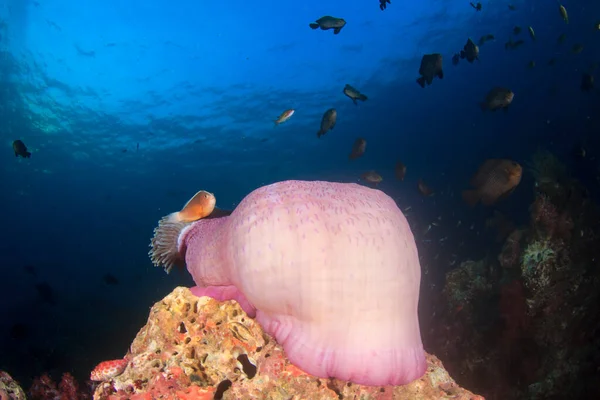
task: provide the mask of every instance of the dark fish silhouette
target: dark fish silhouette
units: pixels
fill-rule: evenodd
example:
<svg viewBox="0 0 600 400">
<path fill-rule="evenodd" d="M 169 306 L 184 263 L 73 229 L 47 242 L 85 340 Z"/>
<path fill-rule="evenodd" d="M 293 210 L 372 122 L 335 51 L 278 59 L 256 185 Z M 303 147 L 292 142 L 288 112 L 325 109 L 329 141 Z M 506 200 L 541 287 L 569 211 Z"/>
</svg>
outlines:
<svg viewBox="0 0 600 400">
<path fill-rule="evenodd" d="M 105 284 L 110 285 L 117 285 L 119 282 L 117 278 L 113 275 L 109 273 L 108 273 L 103 276 L 103 280 Z"/>
<path fill-rule="evenodd" d="M 468 38 L 467 42 L 464 46 L 460 53 L 460 57 L 463 59 L 466 58 L 469 63 L 473 63 L 473 61 L 478 60 L 480 59 L 478 58 L 479 52 L 479 47 L 471 40 L 473 39 Z"/>
<path fill-rule="evenodd" d="M 482 4 L 479 2 L 475 4 L 471 2 L 470 5 L 477 11 L 481 11 L 482 9 Z"/>
<path fill-rule="evenodd" d="M 505 43 L 505 49 L 508 50 L 512 50 L 516 49 L 522 45 L 524 44 L 524 40 L 521 40 L 513 41 L 511 37 L 508 42 Z"/>
<path fill-rule="evenodd" d="M 367 144 L 366 140 L 362 138 L 358 138 L 353 145 L 352 150 L 349 156 L 349 160 L 354 160 L 362 156 L 364 153 L 366 149 L 366 144 Z"/>
<path fill-rule="evenodd" d="M 588 73 L 583 73 L 582 76 L 581 81 L 581 85 L 580 87 L 582 91 L 589 91 L 593 89 L 594 87 L 594 76 Z"/>
<path fill-rule="evenodd" d="M 336 123 L 337 117 L 337 113 L 335 109 L 331 108 L 325 112 L 322 118 L 320 129 L 317 133 L 317 137 L 319 138 L 324 135 L 330 130 L 334 128 Z"/>
<path fill-rule="evenodd" d="M 24 271 L 29 274 L 33 276 L 37 276 L 37 272 L 34 266 L 32 265 L 27 265 L 23 267 Z"/>
<path fill-rule="evenodd" d="M 27 148 L 24 143 L 20 140 L 15 140 L 12 145 L 16 157 L 20 156 L 24 158 L 29 158 L 31 157 L 31 153 L 27 150 Z"/>
<path fill-rule="evenodd" d="M 459 53 L 455 53 L 452 58 L 452 64 L 454 65 L 458 65 L 459 63 L 460 58 L 460 54 Z"/>
<path fill-rule="evenodd" d="M 499 109 L 503 109 L 506 111 L 512 102 L 514 98 L 514 93 L 509 89 L 501 87 L 494 87 L 488 92 L 484 101 L 480 103 L 480 106 L 483 111 L 488 110 L 494 111 Z"/>
<path fill-rule="evenodd" d="M 320 28 L 322 30 L 326 30 L 333 29 L 333 33 L 337 35 L 341 30 L 345 26 L 346 22 L 343 18 L 337 18 L 329 16 L 324 16 L 320 18 L 314 23 L 310 23 L 309 25 L 312 29 L 316 29 Z"/>
<path fill-rule="evenodd" d="M 387 4 L 391 4 L 391 1 L 389 0 L 379 0 L 380 5 L 379 6 L 382 11 L 386 9 L 387 5 Z"/>
<path fill-rule="evenodd" d="M 343 90 L 343 93 L 352 100 L 355 105 L 357 104 L 357 100 L 363 101 L 367 101 L 367 96 L 363 94 L 355 88 L 348 84 L 346 84 Z"/>
<path fill-rule="evenodd" d="M 56 305 L 56 299 L 54 294 L 54 290 L 52 288 L 48 283 L 44 282 L 43 283 L 37 284 L 35 286 L 36 290 L 37 290 L 40 297 L 43 301 L 51 305 Z"/>
<path fill-rule="evenodd" d="M 399 160 L 396 164 L 395 169 L 395 174 L 397 179 L 403 181 L 405 177 L 407 167 L 400 161 Z"/>
<path fill-rule="evenodd" d="M 16 340 L 23 340 L 28 338 L 30 332 L 29 328 L 26 324 L 22 323 L 15 323 L 10 329 L 10 337 Z"/>
<path fill-rule="evenodd" d="M 517 162 L 507 159 L 488 159 L 480 166 L 470 182 L 474 189 L 463 191 L 462 195 L 464 200 L 473 207 L 480 201 L 485 205 L 492 205 L 499 199 L 507 196 L 512 193 L 519 184 L 522 176 L 522 167 Z"/>
<path fill-rule="evenodd" d="M 443 79 L 443 70 L 442 65 L 443 59 L 441 54 L 437 53 L 427 54 L 422 57 L 421 64 L 419 70 L 419 74 L 422 76 L 416 80 L 419 85 L 424 88 L 426 82 L 429 86 L 432 82 L 434 77 L 436 76 L 440 79 Z"/>
<path fill-rule="evenodd" d="M 417 186 L 418 190 L 420 194 L 426 197 L 433 195 L 434 191 L 420 178 L 419 178 Z"/>
</svg>

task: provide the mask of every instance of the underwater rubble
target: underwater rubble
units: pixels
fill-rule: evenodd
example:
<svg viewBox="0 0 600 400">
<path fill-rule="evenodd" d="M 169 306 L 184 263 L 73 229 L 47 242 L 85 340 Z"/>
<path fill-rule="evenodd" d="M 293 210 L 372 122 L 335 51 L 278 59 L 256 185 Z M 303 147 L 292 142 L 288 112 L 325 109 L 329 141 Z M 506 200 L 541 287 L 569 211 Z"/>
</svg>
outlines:
<svg viewBox="0 0 600 400">
<path fill-rule="evenodd" d="M 334 379 L 321 379 L 306 374 L 288 361 L 281 346 L 263 332 L 259 324 L 247 316 L 235 301 L 220 302 L 207 297 L 196 298 L 187 288 L 179 287 L 151 308 L 147 325 L 141 329 L 124 358 L 127 362 L 125 369 L 114 373 L 96 386 L 94 399 L 237 399 L 436 399 L 445 398 L 477 400 L 482 398 L 458 386 L 445 370 L 440 360 L 432 355 L 427 355 L 428 372 L 421 378 L 407 385 L 394 387 L 370 387 L 352 384 Z"/>
<path fill-rule="evenodd" d="M 540 151 L 534 156 L 531 170 L 535 178 L 534 199 L 529 208 L 529 223 L 525 226 L 516 227 L 505 240 L 497 257 L 490 256 L 478 261 L 467 260 L 446 275 L 446 280 L 436 307 L 436 323 L 424 336 L 424 345 L 439 357 L 457 382 L 491 399 L 527 399 L 598 398 L 600 387 L 597 377 L 600 360 L 600 318 L 597 311 L 600 300 L 600 223 L 600 210 L 581 183 L 569 176 L 564 166 L 550 152 Z"/>
</svg>

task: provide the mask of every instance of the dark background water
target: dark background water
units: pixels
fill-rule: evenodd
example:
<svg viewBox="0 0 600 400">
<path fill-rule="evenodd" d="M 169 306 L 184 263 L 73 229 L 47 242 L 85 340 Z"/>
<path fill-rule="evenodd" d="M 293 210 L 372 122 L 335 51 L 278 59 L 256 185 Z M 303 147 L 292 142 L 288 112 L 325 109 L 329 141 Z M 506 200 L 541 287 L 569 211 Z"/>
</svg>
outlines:
<svg viewBox="0 0 600 400">
<path fill-rule="evenodd" d="M 394 2 L 382 13 L 377 1 L 229 2 L 207 3 L 151 1 L 49 1 L 1 0 L 0 5 L 0 138 L 4 150 L 0 158 L 1 256 L 0 367 L 24 382 L 39 373 L 69 371 L 84 379 L 98 361 L 123 356 L 152 304 L 178 285 L 192 285 L 186 273 L 165 274 L 150 264 L 147 253 L 152 230 L 161 216 L 178 209 L 200 188 L 214 192 L 221 207 L 232 208 L 250 191 L 262 185 L 286 179 L 318 179 L 356 183 L 360 174 L 374 168 L 385 178 L 379 188 L 397 200 L 407 214 L 419 246 L 422 263 L 434 277 L 427 281 L 439 285 L 455 261 L 482 257 L 498 246 L 484 222 L 496 209 L 524 223 L 533 194 L 533 178 L 526 172 L 516 193 L 496 207 L 471 209 L 460 201 L 460 193 L 479 164 L 488 157 L 509 157 L 525 165 L 539 146 L 557 153 L 597 195 L 598 160 L 594 159 L 600 127 L 600 102 L 597 90 L 585 94 L 579 89 L 581 74 L 600 61 L 600 31 L 593 29 L 600 16 L 598 2 L 565 2 L 571 20 L 568 26 L 559 16 L 557 3 L 542 1 L 514 2 L 518 10 L 510 11 L 506 2 L 486 2 L 478 13 L 465 1 Z M 421 55 L 433 52 L 443 53 L 445 77 L 423 90 L 415 83 Z M 510 87 L 516 95 L 509 112 L 482 113 L 478 104 L 495 85 Z M 481 46 L 480 62 L 451 65 L 451 58 L 471 36 L 476 41 L 484 34 L 494 34 L 496 39 Z M 328 31 L 312 31 L 307 24 L 326 14 L 344 18 L 348 23 L 338 36 Z M 335 106 L 339 120 L 334 130 L 318 140 L 316 134 L 323 111 Z M 368 95 L 369 100 L 356 106 L 341 93 L 347 82 Z M 524 45 L 512 52 L 503 48 L 515 25 L 522 26 Z M 357 136 L 368 141 L 366 155 L 351 163 L 347 157 Z M 16 139 L 22 139 L 33 154 L 30 159 L 15 158 L 10 144 Z M 288 107 L 297 109 L 291 120 L 274 129 L 272 120 Z M 572 149 L 583 144 L 589 153 L 585 164 L 572 164 Z M 406 181 L 395 181 L 393 167 L 401 159 L 408 167 Z M 437 192 L 425 199 L 415 190 L 420 177 Z M 44 300 L 35 286 L 44 283 L 52 287 L 54 301 Z M 424 236 L 423 229 L 435 219 L 441 223 Z M 526 32 L 533 25 L 538 39 L 534 43 Z M 573 44 L 584 44 L 581 54 L 572 54 Z M 117 285 L 105 282 L 106 273 L 118 279 Z M 556 43 L 561 33 L 567 34 L 564 44 Z"/>
</svg>

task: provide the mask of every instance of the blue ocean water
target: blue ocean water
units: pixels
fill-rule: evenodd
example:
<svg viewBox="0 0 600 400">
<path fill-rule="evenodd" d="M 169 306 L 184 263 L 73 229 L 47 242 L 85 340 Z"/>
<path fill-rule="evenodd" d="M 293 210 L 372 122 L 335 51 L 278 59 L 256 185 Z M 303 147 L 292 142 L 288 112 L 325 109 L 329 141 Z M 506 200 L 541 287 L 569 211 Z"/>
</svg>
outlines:
<svg viewBox="0 0 600 400">
<path fill-rule="evenodd" d="M 584 144 L 591 154 L 598 146 L 600 98 L 597 91 L 581 92 L 581 74 L 600 61 L 600 2 L 565 0 L 571 23 L 565 24 L 554 1 L 484 1 L 479 13 L 465 1 L 392 1 L 384 12 L 376 1 L 309 0 L 300 2 L 253 1 L 199 2 L 136 1 L 0 0 L 0 137 L 4 149 L 0 158 L 2 221 L 2 278 L 0 324 L 0 367 L 24 381 L 45 371 L 70 371 L 83 379 L 100 360 L 121 357 L 147 317 L 148 308 L 178 285 L 193 285 L 186 273 L 167 274 L 151 265 L 147 252 L 152 230 L 161 216 L 178 209 L 200 188 L 215 193 L 220 208 L 232 208 L 254 188 L 280 180 L 298 179 L 358 182 L 363 171 L 376 170 L 384 179 L 378 187 L 393 197 L 406 212 L 418 242 L 423 264 L 433 271 L 428 283 L 438 285 L 456 260 L 481 257 L 497 245 L 484 222 L 496 209 L 524 222 L 533 193 L 533 178 L 526 173 L 513 195 L 493 208 L 469 208 L 459 197 L 475 170 L 487 157 L 511 158 L 525 165 L 538 147 L 549 149 L 569 163 L 572 149 Z M 423 89 L 415 83 L 422 55 L 436 52 L 444 56 L 444 76 Z M 516 96 L 508 112 L 482 112 L 478 105 L 493 86 L 512 88 Z M 496 37 L 480 47 L 480 62 L 452 65 L 451 59 L 471 36 L 475 41 L 489 33 Z M 308 24 L 325 14 L 346 19 L 347 24 L 339 34 L 309 28 Z M 316 136 L 323 113 L 332 106 L 338 110 L 337 126 L 320 139 Z M 367 140 L 366 154 L 355 161 L 347 160 L 353 143 L 359 136 Z M 349 83 L 369 97 L 355 106 L 341 91 Z M 22 139 L 32 154 L 31 158 L 14 158 L 12 141 Z M 597 162 L 581 168 L 581 179 L 593 180 L 598 172 Z M 288 108 L 297 110 L 290 120 L 276 127 L 272 120 Z M 394 166 L 399 159 L 408 167 L 405 181 L 394 178 Z M 421 177 L 436 193 L 425 199 L 416 189 Z M 526 41 L 518 50 L 504 49 L 510 37 Z M 55 300 L 44 299 L 35 285 L 50 286 Z M 433 220 L 440 223 L 426 235 L 422 232 Z M 535 28 L 536 41 L 528 37 L 527 26 Z M 571 48 L 578 43 L 585 47 L 576 55 Z M 518 36 L 511 33 L 515 25 L 524 28 Z M 561 44 L 556 41 L 563 32 L 567 39 Z M 589 186 L 596 197 L 598 185 Z"/>
</svg>

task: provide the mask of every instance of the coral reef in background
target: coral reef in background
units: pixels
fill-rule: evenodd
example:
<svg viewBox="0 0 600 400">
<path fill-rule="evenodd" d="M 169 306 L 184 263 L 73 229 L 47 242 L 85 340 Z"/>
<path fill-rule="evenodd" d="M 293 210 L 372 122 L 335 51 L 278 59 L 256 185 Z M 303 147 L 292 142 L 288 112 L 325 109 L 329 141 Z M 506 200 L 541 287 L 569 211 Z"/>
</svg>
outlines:
<svg viewBox="0 0 600 400">
<path fill-rule="evenodd" d="M 537 186 L 550 188 L 559 184 L 567 178 L 566 168 L 562 162 L 552 153 L 547 150 L 540 148 L 533 155 L 530 163 L 528 163 L 528 171 L 533 175 Z"/>
<path fill-rule="evenodd" d="M 490 293 L 493 286 L 490 276 L 486 271 L 486 265 L 485 261 L 481 261 L 477 262 L 469 260 L 464 262 L 457 268 L 449 272 L 446 277 L 446 284 L 444 288 L 445 295 L 449 302 L 450 306 L 454 308 L 458 314 L 465 307 L 472 308 L 474 299 L 481 299 L 486 293 Z"/>
<path fill-rule="evenodd" d="M 519 229 L 515 229 L 507 238 L 498 257 L 498 260 L 502 268 L 512 268 L 518 266 L 520 262 L 522 252 L 523 240 L 527 230 Z"/>
<path fill-rule="evenodd" d="M 367 387 L 331 379 L 321 379 L 308 375 L 290 363 L 286 358 L 282 348 L 272 338 L 265 334 L 257 323 L 246 315 L 235 301 L 220 302 L 207 297 L 196 298 L 187 288 L 179 287 L 152 308 L 146 326 L 141 329 L 124 358 L 127 362 L 126 368 L 118 375 L 101 382 L 95 390 L 94 399 L 247 399 L 305 399 L 309 400 L 328 399 L 436 399 L 445 398 L 477 400 L 483 398 L 459 387 L 448 374 L 438 359 L 431 355 L 427 356 L 428 370 L 423 377 L 407 385 L 394 387 Z"/>
<path fill-rule="evenodd" d="M 492 399 L 577 399 L 600 398 L 600 383 L 597 378 L 600 355 L 600 317 L 597 311 L 600 300 L 600 270 L 597 266 L 600 259 L 600 210 L 589 198 L 587 190 L 578 182 L 570 177 L 567 170 L 553 154 L 541 150 L 534 156 L 532 171 L 536 180 L 535 198 L 530 208 L 530 225 L 513 230 L 505 241 L 498 257 L 499 269 L 493 258 L 463 262 L 460 267 L 448 273 L 437 311 L 438 324 L 424 339 L 425 346 L 440 357 L 449 371 L 459 383 Z"/>
<path fill-rule="evenodd" d="M 32 384 L 28 392 L 28 399 L 33 400 L 83 400 L 92 399 L 91 390 L 88 386 L 81 387 L 70 373 L 64 373 L 62 376 L 61 381 L 57 384 L 49 375 L 45 374 L 35 379 Z"/>
</svg>

